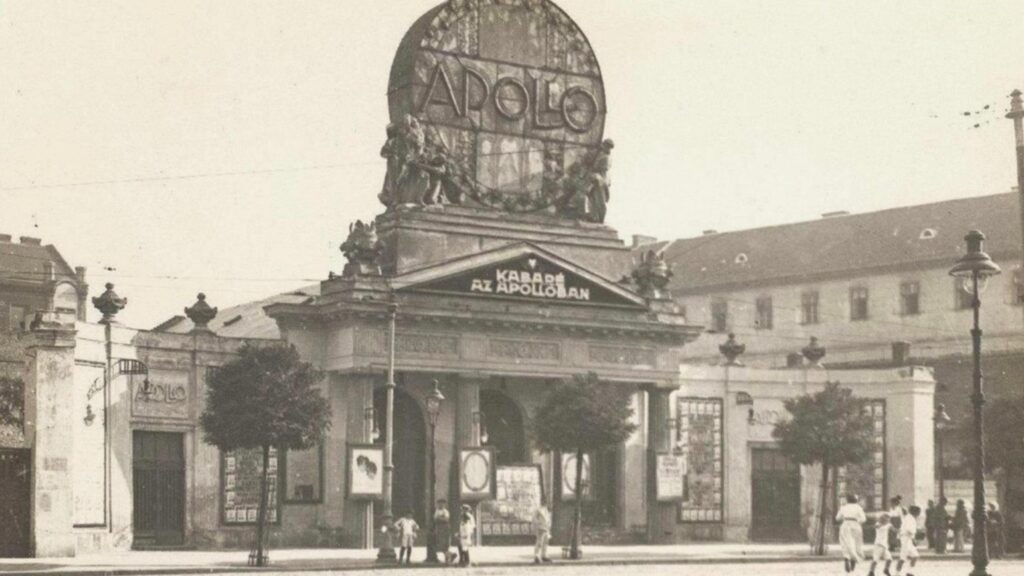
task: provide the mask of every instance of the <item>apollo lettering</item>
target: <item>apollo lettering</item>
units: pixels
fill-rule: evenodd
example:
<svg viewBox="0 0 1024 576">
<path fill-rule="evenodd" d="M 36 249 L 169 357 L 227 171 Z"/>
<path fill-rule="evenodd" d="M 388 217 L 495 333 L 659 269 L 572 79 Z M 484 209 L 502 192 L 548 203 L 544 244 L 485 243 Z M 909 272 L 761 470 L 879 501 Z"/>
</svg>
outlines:
<svg viewBox="0 0 1024 576">
<path fill-rule="evenodd" d="M 495 273 L 495 279 L 472 279 L 469 291 L 476 293 L 531 297 L 562 300 L 585 301 L 590 301 L 590 288 L 567 286 L 565 280 L 565 275 L 561 273 L 555 274 L 504 269 L 498 269 Z"/>
<path fill-rule="evenodd" d="M 567 128 L 578 133 L 588 133 L 594 126 L 598 118 L 599 106 L 597 97 L 583 86 L 568 86 L 557 100 L 553 102 L 552 89 L 553 80 L 530 78 L 525 82 L 513 76 L 502 77 L 493 82 L 479 72 L 467 67 L 462 68 L 461 84 L 457 87 L 445 65 L 439 62 L 434 68 L 427 90 L 419 107 L 421 113 L 433 106 L 444 106 L 452 109 L 458 117 L 466 117 L 468 112 L 483 110 L 486 105 L 492 105 L 500 116 L 511 121 L 527 120 L 535 130 L 552 130 Z M 590 108 L 594 113 L 584 120 L 574 116 L 573 112 Z M 474 84 L 483 93 L 474 100 L 472 95 Z"/>
</svg>

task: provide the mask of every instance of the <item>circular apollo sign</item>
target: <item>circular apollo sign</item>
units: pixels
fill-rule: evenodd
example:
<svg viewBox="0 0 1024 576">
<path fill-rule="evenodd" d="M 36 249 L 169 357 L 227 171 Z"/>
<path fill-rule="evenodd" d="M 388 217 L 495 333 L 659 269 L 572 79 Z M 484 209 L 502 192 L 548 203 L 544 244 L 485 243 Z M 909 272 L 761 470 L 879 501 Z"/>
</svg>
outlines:
<svg viewBox="0 0 1024 576">
<path fill-rule="evenodd" d="M 490 486 L 490 463 L 486 453 L 478 451 L 466 453 L 463 460 L 462 473 L 462 480 L 467 491 L 473 493 L 479 493 L 488 491 Z"/>
<path fill-rule="evenodd" d="M 524 203 L 541 194 L 545 183 L 561 177 L 573 164 L 590 157 L 601 147 L 606 111 L 604 89 L 600 69 L 587 38 L 570 17 L 549 0 L 451 0 L 425 14 L 409 31 L 401 43 L 392 68 L 389 89 L 390 118 L 393 125 L 406 124 L 415 117 L 429 138 L 440 141 L 474 179 L 476 188 L 497 198 L 522 197 Z"/>
</svg>

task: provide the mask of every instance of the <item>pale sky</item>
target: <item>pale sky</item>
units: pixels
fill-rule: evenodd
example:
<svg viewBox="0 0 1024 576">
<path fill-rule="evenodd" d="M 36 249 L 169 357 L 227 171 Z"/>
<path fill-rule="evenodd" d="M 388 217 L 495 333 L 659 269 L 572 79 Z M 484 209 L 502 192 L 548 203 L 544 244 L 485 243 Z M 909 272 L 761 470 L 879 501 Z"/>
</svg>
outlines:
<svg viewBox="0 0 1024 576">
<path fill-rule="evenodd" d="M 110 280 L 130 303 L 119 319 L 130 326 L 149 328 L 191 304 L 200 289 L 222 308 L 319 281 L 344 265 L 338 248 L 350 221 L 375 217 L 385 166 L 379 155 L 387 118 L 386 88 L 391 60 L 406 29 L 438 0 L 118 1 L 0 0 L 0 231 L 55 243 L 72 265 L 87 265 L 93 296 Z M 835 209 L 855 212 L 1007 191 L 1016 183 L 1011 123 L 1003 118 L 1011 89 L 1024 86 L 1024 5 L 1020 0 L 950 1 L 560 0 L 589 37 L 601 66 L 608 95 L 607 136 L 615 139 L 609 221 L 626 238 L 635 233 L 672 238 L 811 219 Z"/>
</svg>

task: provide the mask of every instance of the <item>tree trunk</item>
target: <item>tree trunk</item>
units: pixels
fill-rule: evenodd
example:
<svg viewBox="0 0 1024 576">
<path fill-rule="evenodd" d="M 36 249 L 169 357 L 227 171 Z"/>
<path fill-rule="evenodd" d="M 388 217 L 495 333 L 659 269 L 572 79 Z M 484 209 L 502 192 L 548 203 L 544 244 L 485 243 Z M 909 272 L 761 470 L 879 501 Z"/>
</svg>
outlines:
<svg viewBox="0 0 1024 576">
<path fill-rule="evenodd" d="M 583 482 L 583 471 L 584 455 L 582 450 L 577 450 L 576 455 L 575 499 L 574 514 L 570 552 L 570 559 L 576 560 L 581 558 L 580 554 L 582 519 L 582 506 L 584 496 L 582 492 Z"/>
<path fill-rule="evenodd" d="M 827 508 L 827 503 L 830 469 L 826 464 L 822 463 L 822 473 L 819 515 L 815 541 L 814 554 L 820 556 L 824 556 L 827 552 L 827 548 L 825 540 L 826 530 L 826 523 L 829 519 L 829 514 Z"/>
<path fill-rule="evenodd" d="M 262 472 L 260 480 L 260 498 L 258 507 L 256 539 L 256 555 L 254 561 L 255 565 L 261 567 L 267 565 L 267 560 L 264 549 L 265 529 L 267 514 L 268 484 L 267 477 L 269 465 L 269 458 L 270 446 L 265 444 L 262 448 L 263 453 L 262 464 Z"/>
</svg>

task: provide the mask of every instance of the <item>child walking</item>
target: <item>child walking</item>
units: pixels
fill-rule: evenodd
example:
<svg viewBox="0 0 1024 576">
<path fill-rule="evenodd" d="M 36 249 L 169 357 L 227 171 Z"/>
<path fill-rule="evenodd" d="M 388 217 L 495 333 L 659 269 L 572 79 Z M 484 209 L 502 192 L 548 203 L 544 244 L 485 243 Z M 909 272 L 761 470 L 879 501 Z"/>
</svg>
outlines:
<svg viewBox="0 0 1024 576">
<path fill-rule="evenodd" d="M 458 546 L 460 556 L 459 561 L 460 566 L 467 567 L 471 565 L 470 554 L 470 547 L 472 546 L 476 526 L 475 519 L 472 513 L 472 509 L 469 505 L 464 504 L 461 511 L 459 531 Z"/>
<path fill-rule="evenodd" d="M 886 576 L 891 576 L 890 568 L 893 558 L 889 548 L 889 543 L 890 533 L 895 530 L 890 521 L 888 513 L 882 513 L 879 517 L 877 522 L 872 557 L 872 561 L 868 576 L 874 576 L 876 567 L 878 563 L 884 560 L 885 562 L 883 574 Z"/>
<path fill-rule="evenodd" d="M 909 563 L 909 568 L 905 576 L 914 576 L 910 570 L 914 568 L 919 557 L 919 553 L 916 547 L 915 541 L 917 529 L 917 519 L 921 512 L 920 507 L 914 505 L 909 507 L 909 513 L 902 518 L 901 525 L 899 529 L 900 551 L 900 559 L 897 565 L 897 573 L 901 572 L 905 563 Z"/>
<path fill-rule="evenodd" d="M 411 511 L 407 511 L 395 524 L 396 530 L 400 533 L 401 545 L 399 559 L 399 565 L 404 560 L 406 564 L 411 564 L 411 553 L 419 530 L 419 526 L 413 518 Z"/>
</svg>

